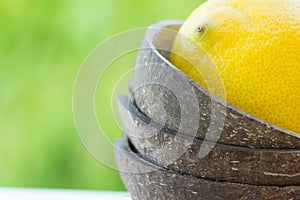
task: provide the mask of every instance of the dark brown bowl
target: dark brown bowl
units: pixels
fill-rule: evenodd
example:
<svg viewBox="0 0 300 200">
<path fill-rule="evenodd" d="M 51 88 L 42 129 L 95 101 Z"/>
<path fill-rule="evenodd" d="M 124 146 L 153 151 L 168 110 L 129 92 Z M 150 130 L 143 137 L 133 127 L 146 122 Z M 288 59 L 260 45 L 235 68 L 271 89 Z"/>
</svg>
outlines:
<svg viewBox="0 0 300 200">
<path fill-rule="evenodd" d="M 163 21 L 149 27 L 136 59 L 134 80 L 131 88 L 136 103 L 138 107 L 142 112 L 155 121 L 173 130 L 178 131 L 182 134 L 189 135 L 203 140 L 205 138 L 212 141 L 218 140 L 219 143 L 231 145 L 262 149 L 300 149 L 300 135 L 283 129 L 249 114 L 235 107 L 211 93 L 190 78 L 171 64 L 168 60 L 168 55 L 172 47 L 173 40 L 176 35 L 176 31 L 180 26 L 182 22 L 174 21 Z M 207 136 L 208 129 L 210 131 L 214 130 L 217 133 Z M 199 108 L 199 113 L 194 114 Z M 192 121 L 197 119 L 197 122 Z"/>
<path fill-rule="evenodd" d="M 257 149 L 217 144 L 203 141 L 179 134 L 154 122 L 138 110 L 128 96 L 118 96 L 118 104 L 124 126 L 124 133 L 126 133 L 134 146 L 141 154 L 143 158 L 158 165 L 181 173 L 188 174 L 198 177 L 212 180 L 225 181 L 257 185 L 274 185 L 279 186 L 300 185 L 300 150 Z M 212 150 L 204 157 L 201 157 L 199 153 L 201 148 L 207 148 Z"/>
<path fill-rule="evenodd" d="M 122 140 L 115 141 L 115 155 L 122 179 L 126 187 L 131 194 L 133 200 L 202 200 L 206 199 L 219 200 L 233 200 L 237 199 L 244 200 L 277 200 L 285 199 L 300 200 L 300 188 L 295 186 L 287 187 L 265 186 L 258 186 L 226 182 L 212 181 L 178 173 L 156 166 L 142 159 L 132 146 L 126 137 Z"/>
</svg>

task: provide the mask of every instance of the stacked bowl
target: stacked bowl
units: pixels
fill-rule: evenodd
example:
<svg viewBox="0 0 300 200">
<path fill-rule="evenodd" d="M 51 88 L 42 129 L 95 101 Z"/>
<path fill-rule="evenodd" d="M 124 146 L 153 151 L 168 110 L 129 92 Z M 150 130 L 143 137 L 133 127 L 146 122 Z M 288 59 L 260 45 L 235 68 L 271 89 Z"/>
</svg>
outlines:
<svg viewBox="0 0 300 200">
<path fill-rule="evenodd" d="M 231 105 L 208 91 L 172 65 L 168 60 L 174 39 L 182 22 L 178 21 L 163 21 L 149 27 L 146 33 L 141 47 L 136 58 L 134 80 L 129 84 L 130 94 L 118 97 L 118 104 L 124 127 L 124 139 L 115 142 L 116 158 L 124 184 L 131 194 L 134 200 L 172 199 L 176 200 L 203 199 L 300 199 L 300 135 L 290 132 L 253 116 Z"/>
</svg>

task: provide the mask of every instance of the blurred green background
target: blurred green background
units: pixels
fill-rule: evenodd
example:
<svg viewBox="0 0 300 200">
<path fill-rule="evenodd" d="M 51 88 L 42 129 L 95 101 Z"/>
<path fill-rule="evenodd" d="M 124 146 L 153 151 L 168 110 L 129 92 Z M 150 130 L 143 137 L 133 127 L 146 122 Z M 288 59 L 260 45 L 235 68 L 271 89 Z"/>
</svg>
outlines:
<svg viewBox="0 0 300 200">
<path fill-rule="evenodd" d="M 101 164 L 90 155 L 81 144 L 74 125 L 72 113 L 72 91 L 77 72 L 88 53 L 99 43 L 111 36 L 125 30 L 144 27 L 163 19 L 185 19 L 203 0 L 166 0 L 162 1 L 154 0 L 146 0 L 142 1 L 134 0 L 114 0 L 110 1 L 94 0 L 0 0 L 0 135 L 0 186 L 43 187 L 90 189 L 109 190 L 124 190 L 118 172 Z M 109 138 L 120 137 L 121 131 L 115 124 L 112 118 L 109 114 L 106 118 L 106 129 L 113 134 Z M 134 61 L 129 59 L 126 64 L 119 62 L 120 67 L 131 68 Z M 99 117 L 111 110 L 107 109 L 100 112 Z M 114 72 L 109 74 L 114 77 Z M 109 84 L 107 90 L 110 90 Z"/>
</svg>

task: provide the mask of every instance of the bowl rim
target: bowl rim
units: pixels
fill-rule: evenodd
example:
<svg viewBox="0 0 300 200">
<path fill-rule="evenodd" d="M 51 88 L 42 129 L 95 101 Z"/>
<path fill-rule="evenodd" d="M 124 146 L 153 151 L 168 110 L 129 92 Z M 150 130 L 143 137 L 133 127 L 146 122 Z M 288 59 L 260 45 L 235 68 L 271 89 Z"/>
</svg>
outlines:
<svg viewBox="0 0 300 200">
<path fill-rule="evenodd" d="M 153 128 L 155 129 L 155 133 L 160 134 L 167 134 L 167 135 L 179 137 L 180 139 L 190 141 L 192 145 L 193 144 L 207 145 L 214 146 L 218 146 L 219 148 L 226 149 L 243 152 L 255 152 L 270 153 L 289 154 L 293 153 L 294 154 L 300 154 L 300 149 L 274 149 L 262 148 L 260 149 L 241 146 L 230 145 L 228 144 L 216 143 L 209 141 L 207 141 L 196 138 L 180 133 L 178 133 L 171 129 L 167 127 L 161 127 L 157 122 L 153 121 L 147 116 L 141 112 L 139 110 L 135 104 L 130 100 L 131 98 L 127 95 L 120 95 L 117 97 L 119 106 L 120 108 L 120 104 L 128 111 L 126 114 L 138 119 L 140 121 L 145 124 L 142 125 L 138 124 L 144 129 L 144 125 L 148 125 L 151 120 L 152 129 Z M 125 134 L 123 135 L 127 135 L 126 130 L 122 130 Z M 130 135 L 126 137 L 130 138 Z"/>
<path fill-rule="evenodd" d="M 191 175 L 183 173 L 177 172 L 173 170 L 163 167 L 159 166 L 148 160 L 145 160 L 141 155 L 141 153 L 137 152 L 137 151 L 131 141 L 126 134 L 123 134 L 123 135 L 122 139 L 118 139 L 114 141 L 115 151 L 115 152 L 120 151 L 122 151 L 129 155 L 132 158 L 139 162 L 138 165 L 141 164 L 147 167 L 148 168 L 153 168 L 149 171 L 144 173 L 151 173 L 157 170 L 164 171 L 162 172 L 170 173 L 174 174 L 178 176 L 189 177 L 193 177 L 191 178 L 211 183 L 213 182 L 216 183 L 224 183 L 224 181 L 214 180 L 209 179 L 201 178 Z M 278 188 L 283 189 L 287 189 L 291 188 L 293 189 L 300 190 L 300 186 L 294 185 L 285 186 L 267 185 L 257 185 L 245 183 L 242 183 L 232 182 L 227 181 L 225 182 L 234 186 L 240 186 L 259 187 L 274 188 L 274 189 Z M 129 172 L 132 173 L 141 173 L 139 172 Z"/>
</svg>

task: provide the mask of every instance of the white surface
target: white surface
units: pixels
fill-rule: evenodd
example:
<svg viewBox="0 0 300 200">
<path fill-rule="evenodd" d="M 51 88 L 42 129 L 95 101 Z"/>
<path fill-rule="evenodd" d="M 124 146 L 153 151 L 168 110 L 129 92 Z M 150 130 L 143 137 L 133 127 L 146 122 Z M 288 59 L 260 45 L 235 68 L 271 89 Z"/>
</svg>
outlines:
<svg viewBox="0 0 300 200">
<path fill-rule="evenodd" d="M 66 190 L 60 189 L 62 190 L 54 189 L 36 189 L 14 188 L 1 188 L 0 186 L 0 200 L 131 200 L 130 196 L 128 193 L 124 192 L 109 192 L 97 191 L 75 190 Z"/>
</svg>

